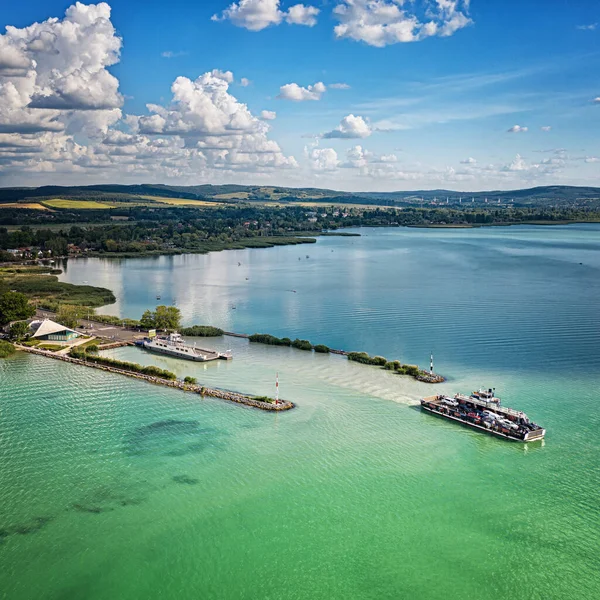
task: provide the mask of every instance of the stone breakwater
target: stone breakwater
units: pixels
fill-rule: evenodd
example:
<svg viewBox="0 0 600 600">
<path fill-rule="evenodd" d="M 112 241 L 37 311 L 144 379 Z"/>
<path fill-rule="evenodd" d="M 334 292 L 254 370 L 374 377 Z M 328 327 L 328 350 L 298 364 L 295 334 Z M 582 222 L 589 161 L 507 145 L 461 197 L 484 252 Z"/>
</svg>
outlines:
<svg viewBox="0 0 600 600">
<path fill-rule="evenodd" d="M 419 371 L 418 375 L 411 375 L 418 381 L 430 384 L 436 384 L 445 382 L 445 378 L 443 376 L 436 374 L 431 374 L 425 371 Z M 240 338 L 249 339 L 251 335 L 224 331 L 222 335 Z M 329 348 L 329 353 L 344 356 L 348 356 L 353 353 L 344 350 Z"/>
<path fill-rule="evenodd" d="M 108 365 L 88 362 L 84 360 L 24 346 L 16 346 L 22 351 L 84 366 L 124 375 L 158 385 L 179 389 L 183 391 L 198 393 L 199 395 L 212 397 L 268 411 L 284 411 L 295 407 L 294 403 L 281 400 L 277 405 L 255 399 L 251 396 L 237 392 L 211 388 L 195 384 L 187 384 L 182 381 L 172 381 L 160 378 L 113 367 Z"/>
<path fill-rule="evenodd" d="M 441 383 L 445 382 L 445 378 L 442 376 L 434 374 L 433 375 L 426 373 L 422 373 L 414 377 L 419 381 L 432 384 Z"/>
</svg>

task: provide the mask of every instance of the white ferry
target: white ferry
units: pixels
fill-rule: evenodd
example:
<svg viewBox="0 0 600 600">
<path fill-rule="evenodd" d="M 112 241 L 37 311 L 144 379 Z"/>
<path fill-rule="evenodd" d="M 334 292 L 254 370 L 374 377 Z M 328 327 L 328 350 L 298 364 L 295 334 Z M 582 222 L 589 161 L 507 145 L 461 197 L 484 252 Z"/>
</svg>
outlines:
<svg viewBox="0 0 600 600">
<path fill-rule="evenodd" d="M 230 360 L 232 356 L 230 351 L 221 353 L 216 351 L 197 348 L 195 344 L 193 345 L 186 344 L 182 336 L 178 332 L 174 332 L 165 337 L 146 338 L 140 344 L 143 348 L 150 351 L 168 355 L 178 358 L 202 362 L 205 362 L 219 359 Z"/>
</svg>

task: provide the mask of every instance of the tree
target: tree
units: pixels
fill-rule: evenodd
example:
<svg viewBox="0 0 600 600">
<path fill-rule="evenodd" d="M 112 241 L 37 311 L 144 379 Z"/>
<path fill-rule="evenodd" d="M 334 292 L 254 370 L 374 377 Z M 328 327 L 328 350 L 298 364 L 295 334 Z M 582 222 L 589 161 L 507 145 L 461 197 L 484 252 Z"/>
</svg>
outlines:
<svg viewBox="0 0 600 600">
<path fill-rule="evenodd" d="M 141 327 L 145 329 L 174 330 L 178 329 L 180 327 L 181 313 L 177 307 L 161 305 L 156 307 L 155 311 L 146 310 L 143 314 L 140 320 Z"/>
<path fill-rule="evenodd" d="M 160 305 L 162 306 L 157 306 L 154 315 L 155 325 L 157 329 L 165 330 L 170 329 L 179 329 L 181 318 L 181 311 L 176 306 L 168 306 Z"/>
<path fill-rule="evenodd" d="M 67 240 L 62 237 L 55 237 L 48 240 L 45 244 L 45 249 L 51 251 L 53 256 L 62 256 L 67 254 Z"/>
<path fill-rule="evenodd" d="M 147 330 L 155 328 L 155 323 L 154 314 L 151 310 L 146 310 L 143 314 L 140 320 L 140 325 L 142 328 Z"/>
<path fill-rule="evenodd" d="M 5 325 L 13 321 L 27 319 L 35 315 L 35 307 L 29 303 L 27 296 L 18 292 L 14 292 L 8 291 L 0 296 L 0 325 Z"/>
<path fill-rule="evenodd" d="M 29 324 L 25 321 L 17 321 L 11 325 L 10 330 L 10 339 L 16 341 L 20 341 L 28 335 L 29 331 Z"/>
<path fill-rule="evenodd" d="M 71 305 L 65 305 L 60 306 L 59 310 L 56 316 L 56 321 L 62 325 L 71 328 L 77 327 L 81 319 L 86 318 L 90 310 L 88 307 Z"/>
</svg>

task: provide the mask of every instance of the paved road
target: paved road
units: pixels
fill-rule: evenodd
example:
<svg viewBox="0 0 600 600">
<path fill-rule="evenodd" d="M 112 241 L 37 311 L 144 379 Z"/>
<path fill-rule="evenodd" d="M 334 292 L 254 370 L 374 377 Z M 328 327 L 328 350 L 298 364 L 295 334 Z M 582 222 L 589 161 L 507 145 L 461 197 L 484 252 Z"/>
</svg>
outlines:
<svg viewBox="0 0 600 600">
<path fill-rule="evenodd" d="M 116 341 L 132 341 L 144 337 L 147 332 L 140 330 L 134 330 L 102 323 L 99 323 L 92 320 L 82 319 L 80 322 L 81 327 L 76 329 L 88 335 Z M 55 319 L 56 314 L 51 311 L 41 309 L 37 309 L 36 314 L 37 318 L 44 318 Z"/>
</svg>

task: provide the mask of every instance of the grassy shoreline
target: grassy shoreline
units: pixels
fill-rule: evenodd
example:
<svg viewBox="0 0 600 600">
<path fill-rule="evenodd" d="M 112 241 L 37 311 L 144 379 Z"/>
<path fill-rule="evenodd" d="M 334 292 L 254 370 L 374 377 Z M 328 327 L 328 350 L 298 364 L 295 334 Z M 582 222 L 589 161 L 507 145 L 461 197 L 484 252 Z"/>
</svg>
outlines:
<svg viewBox="0 0 600 600">
<path fill-rule="evenodd" d="M 190 254 L 207 254 L 211 252 L 219 252 L 227 250 L 260 249 L 282 246 L 317 243 L 315 238 L 301 237 L 274 237 L 250 238 L 246 241 L 242 240 L 234 242 L 212 243 L 207 243 L 204 247 L 191 249 L 182 248 L 162 249 L 140 252 L 89 252 L 84 255 L 77 255 L 69 256 L 70 259 L 91 257 L 98 258 L 135 258 L 159 256 L 172 256 Z"/>
</svg>

